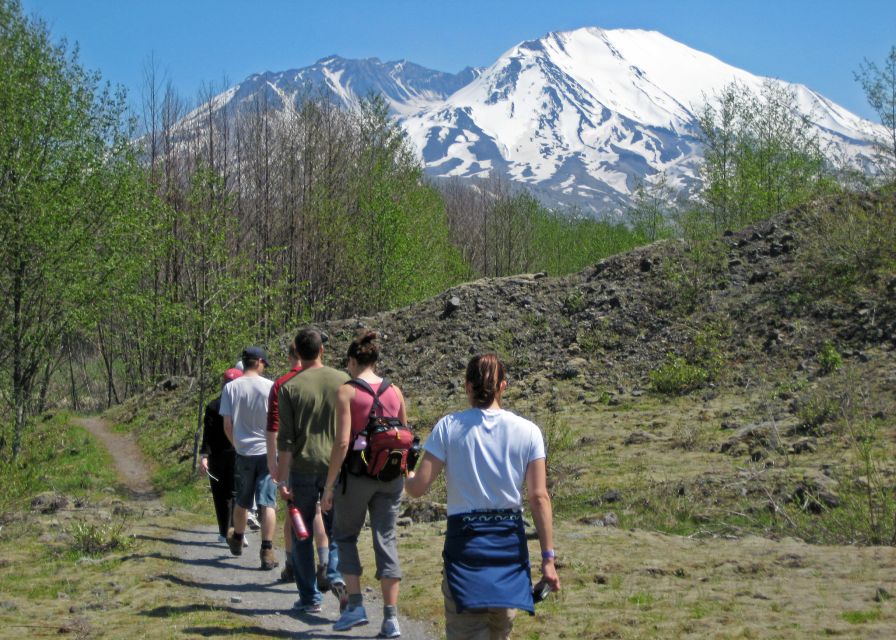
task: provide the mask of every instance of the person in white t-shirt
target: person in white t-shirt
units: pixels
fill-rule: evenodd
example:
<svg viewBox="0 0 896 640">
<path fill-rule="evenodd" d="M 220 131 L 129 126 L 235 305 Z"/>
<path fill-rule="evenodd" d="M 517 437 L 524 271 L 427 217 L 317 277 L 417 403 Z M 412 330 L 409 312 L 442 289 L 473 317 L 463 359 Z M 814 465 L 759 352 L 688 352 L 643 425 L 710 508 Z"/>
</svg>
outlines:
<svg viewBox="0 0 896 640">
<path fill-rule="evenodd" d="M 551 501 L 546 487 L 546 457 L 543 436 L 534 423 L 501 408 L 500 401 L 507 385 L 504 367 L 496 354 L 484 354 L 471 359 L 467 367 L 465 389 L 472 408 L 445 416 L 437 423 L 424 446 L 425 453 L 415 474 L 410 473 L 404 489 L 414 498 L 423 495 L 444 468 L 448 495 L 448 529 L 446 533 L 444 588 L 447 638 L 497 639 L 509 637 L 516 608 L 534 612 L 528 553 L 522 519 L 522 484 L 526 483 L 528 499 L 541 547 L 543 580 L 553 590 L 560 590 L 560 581 L 554 563 Z"/>
<path fill-rule="evenodd" d="M 276 525 L 276 490 L 271 477 L 267 458 L 266 435 L 268 400 L 273 381 L 262 377 L 267 363 L 265 352 L 258 347 L 248 347 L 243 353 L 244 374 L 226 386 L 222 392 L 220 412 L 224 420 L 224 430 L 236 449 L 236 471 L 239 478 L 233 518 L 233 528 L 228 532 L 227 541 L 233 555 L 241 555 L 249 511 L 255 501 L 261 514 L 261 568 L 268 571 L 279 565 L 274 556 L 272 543 Z"/>
</svg>

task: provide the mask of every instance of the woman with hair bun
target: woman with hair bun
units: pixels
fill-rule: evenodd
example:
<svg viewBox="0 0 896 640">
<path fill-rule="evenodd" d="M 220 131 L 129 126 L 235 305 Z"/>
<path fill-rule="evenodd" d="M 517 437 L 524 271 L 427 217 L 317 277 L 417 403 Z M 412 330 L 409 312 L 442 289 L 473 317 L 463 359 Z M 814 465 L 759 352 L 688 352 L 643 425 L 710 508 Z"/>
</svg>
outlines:
<svg viewBox="0 0 896 640">
<path fill-rule="evenodd" d="M 491 353 L 472 357 L 466 369 L 465 391 L 472 408 L 445 416 L 437 423 L 424 446 L 425 452 L 415 475 L 410 473 L 404 489 L 413 497 L 423 496 L 444 468 L 446 477 L 448 506 L 448 523 L 443 556 L 445 564 L 442 587 L 445 603 L 447 639 L 495 640 L 509 638 L 516 608 L 534 614 L 529 558 L 522 515 L 522 484 L 527 485 L 527 496 L 541 547 L 543 584 L 553 590 L 560 590 L 560 582 L 554 562 L 551 500 L 546 487 L 546 457 L 543 436 L 535 424 L 501 408 L 500 402 L 507 385 L 505 370 L 497 355 Z"/>
<path fill-rule="evenodd" d="M 380 581 L 384 605 L 382 626 L 378 637 L 395 638 L 401 636 L 397 615 L 397 603 L 402 575 L 398 557 L 396 524 L 404 483 L 403 476 L 387 482 L 361 475 L 347 475 L 337 488 L 337 482 L 351 442 L 366 426 L 374 406 L 374 393 L 378 401 L 375 411 L 377 416 L 398 418 L 402 424 L 407 424 L 405 401 L 400 389 L 376 375 L 375 368 L 379 355 L 376 332 L 363 329 L 348 347 L 346 368 L 353 379 L 340 388 L 337 401 L 337 429 L 321 504 L 323 512 L 334 508 L 333 535 L 339 554 L 339 569 L 345 580 L 349 599 L 348 606 L 332 629 L 340 631 L 368 623 L 360 585 L 361 566 L 357 546 L 357 540 L 369 511 L 376 566 L 376 578 Z"/>
</svg>

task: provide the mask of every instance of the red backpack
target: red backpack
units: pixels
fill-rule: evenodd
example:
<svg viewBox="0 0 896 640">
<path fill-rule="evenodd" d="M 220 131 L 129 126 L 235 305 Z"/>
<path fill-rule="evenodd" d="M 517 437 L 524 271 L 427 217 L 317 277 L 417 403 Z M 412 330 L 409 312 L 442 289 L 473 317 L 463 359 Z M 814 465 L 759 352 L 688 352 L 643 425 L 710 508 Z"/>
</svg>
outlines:
<svg viewBox="0 0 896 640">
<path fill-rule="evenodd" d="M 374 397 L 366 427 L 352 438 L 344 465 L 345 471 L 357 476 L 366 476 L 386 482 L 393 480 L 406 473 L 409 467 L 409 454 L 415 447 L 419 447 L 419 438 L 414 435 L 410 427 L 401 423 L 398 417 L 377 416 L 377 411 L 383 412 L 384 408 L 379 399 L 392 383 L 384 377 L 377 392 L 366 381 L 355 378 L 346 383 L 366 392 Z M 413 468 L 416 456 L 411 456 L 410 468 Z"/>
</svg>

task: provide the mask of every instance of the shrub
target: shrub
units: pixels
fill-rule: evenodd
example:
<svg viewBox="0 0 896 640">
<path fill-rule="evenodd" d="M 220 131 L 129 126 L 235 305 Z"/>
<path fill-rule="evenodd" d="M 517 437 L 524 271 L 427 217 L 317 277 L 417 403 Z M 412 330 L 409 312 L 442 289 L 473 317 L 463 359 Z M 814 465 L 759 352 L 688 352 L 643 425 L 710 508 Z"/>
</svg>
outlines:
<svg viewBox="0 0 896 640">
<path fill-rule="evenodd" d="M 669 394 L 684 394 L 700 387 L 709 380 L 709 373 L 704 367 L 689 363 L 685 358 L 669 353 L 665 362 L 660 367 L 649 374 L 650 383 L 657 392 Z"/>
<path fill-rule="evenodd" d="M 817 354 L 817 360 L 821 368 L 821 374 L 826 375 L 832 373 L 841 367 L 843 361 L 841 355 L 830 341 L 825 341 L 822 347 Z"/>
<path fill-rule="evenodd" d="M 72 547 L 75 552 L 84 555 L 95 556 L 113 551 L 130 549 L 133 545 L 134 539 L 125 533 L 125 527 L 126 521 L 123 519 L 117 523 L 91 523 L 77 522 L 70 526 L 69 532 L 73 539 Z"/>
<path fill-rule="evenodd" d="M 821 426 L 833 419 L 841 409 L 841 399 L 823 390 L 818 390 L 802 398 L 798 404 L 797 413 L 800 423 L 806 432 L 817 434 Z"/>
<path fill-rule="evenodd" d="M 570 448 L 573 441 L 573 435 L 570 426 L 565 422 L 561 420 L 557 413 L 552 412 L 544 423 L 542 428 L 544 435 L 545 445 L 549 456 L 557 454 Z"/>
<path fill-rule="evenodd" d="M 801 243 L 806 254 L 806 278 L 818 291 L 835 293 L 857 284 L 873 282 L 881 271 L 891 271 L 896 265 L 896 225 L 894 221 L 894 205 L 892 199 L 869 199 L 838 203 L 821 202 L 808 216 L 808 224 L 801 233 Z"/>
<path fill-rule="evenodd" d="M 584 310 L 586 303 L 585 294 L 581 289 L 577 288 L 568 293 L 564 301 L 564 307 L 569 314 L 574 314 Z"/>
</svg>

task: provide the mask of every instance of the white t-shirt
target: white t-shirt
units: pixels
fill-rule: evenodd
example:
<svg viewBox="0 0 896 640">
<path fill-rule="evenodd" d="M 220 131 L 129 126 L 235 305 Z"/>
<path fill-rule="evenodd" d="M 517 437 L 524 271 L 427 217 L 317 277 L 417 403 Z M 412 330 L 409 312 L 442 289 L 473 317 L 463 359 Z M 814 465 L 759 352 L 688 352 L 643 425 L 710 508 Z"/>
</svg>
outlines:
<svg viewBox="0 0 896 640">
<path fill-rule="evenodd" d="M 223 416 L 230 416 L 233 423 L 233 435 L 237 453 L 244 456 L 262 455 L 266 453 L 266 445 L 265 434 L 267 423 L 268 397 L 274 382 L 259 375 L 245 375 L 226 384 L 222 392 L 219 412 Z"/>
<path fill-rule="evenodd" d="M 521 489 L 528 463 L 546 456 L 542 434 L 535 424 L 509 411 L 472 408 L 445 416 L 438 422 L 424 445 L 424 449 L 445 464 L 448 503 L 447 508 L 448 515 L 486 509 L 522 509 Z"/>
</svg>

